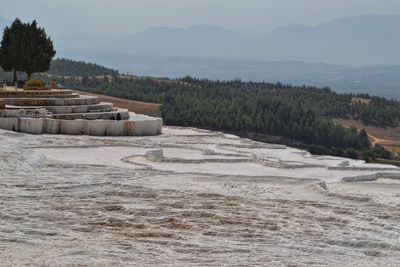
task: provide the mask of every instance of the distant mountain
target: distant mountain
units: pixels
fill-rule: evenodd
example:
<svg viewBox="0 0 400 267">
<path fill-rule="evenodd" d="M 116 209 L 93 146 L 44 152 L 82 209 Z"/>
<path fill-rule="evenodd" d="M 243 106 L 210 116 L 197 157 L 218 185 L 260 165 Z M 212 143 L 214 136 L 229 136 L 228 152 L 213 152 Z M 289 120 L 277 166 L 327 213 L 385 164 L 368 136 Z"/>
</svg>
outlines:
<svg viewBox="0 0 400 267">
<path fill-rule="evenodd" d="M 279 28 L 262 37 L 261 40 L 263 51 L 260 51 L 260 57 L 275 60 L 298 60 L 310 62 L 328 62 L 332 64 L 366 65 L 371 64 L 400 64 L 400 55 L 399 51 L 400 43 L 400 15 L 366 15 L 364 16 L 352 17 L 339 19 L 331 22 L 314 26 L 308 26 L 296 25 Z"/>
<path fill-rule="evenodd" d="M 112 44 L 112 49 L 121 53 L 131 53 L 143 55 L 175 56 L 188 57 L 201 57 L 224 58 L 236 58 L 240 54 L 242 49 L 253 43 L 252 39 L 241 34 L 220 27 L 208 25 L 200 25 L 187 28 L 152 28 L 140 33 L 132 35 L 116 44 Z"/>
<path fill-rule="evenodd" d="M 107 52 L 142 55 L 190 57 L 262 60 L 320 62 L 332 64 L 353 65 L 388 64 L 400 64 L 400 54 L 398 50 L 400 46 L 400 15 L 366 15 L 362 16 L 343 18 L 315 26 L 293 25 L 279 28 L 258 38 L 249 37 L 217 26 L 203 25 L 186 28 L 152 28 L 145 31 L 115 42 L 102 50 Z"/>
<path fill-rule="evenodd" d="M 365 15 L 363 16 L 343 18 L 315 26 L 293 25 L 278 28 L 260 37 L 250 37 L 221 27 L 210 25 L 199 25 L 186 28 L 154 28 L 120 39 L 102 37 L 89 35 L 81 36 L 54 36 L 55 45 L 59 56 L 69 57 L 73 54 L 83 53 L 92 56 L 96 54 L 119 54 L 149 56 L 191 58 L 257 60 L 280 61 L 300 61 L 316 63 L 322 62 L 332 64 L 362 66 L 379 64 L 394 65 L 400 65 L 400 55 L 399 51 L 400 43 L 400 15 Z M 11 22 L 0 16 L 0 30 Z"/>
</svg>

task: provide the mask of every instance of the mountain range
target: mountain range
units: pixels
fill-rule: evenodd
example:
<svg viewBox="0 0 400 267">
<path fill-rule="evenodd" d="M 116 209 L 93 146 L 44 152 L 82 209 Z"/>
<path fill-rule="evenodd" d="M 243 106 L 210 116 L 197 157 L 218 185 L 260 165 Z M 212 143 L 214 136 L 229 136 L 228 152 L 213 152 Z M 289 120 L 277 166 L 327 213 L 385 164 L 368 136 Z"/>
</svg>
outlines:
<svg viewBox="0 0 400 267">
<path fill-rule="evenodd" d="M 110 37 L 107 41 L 104 37 L 88 36 L 53 36 L 59 55 L 67 57 L 71 54 L 102 54 L 113 53 L 132 55 L 195 58 L 258 60 L 287 61 L 301 61 L 313 63 L 327 63 L 331 64 L 364 66 L 373 64 L 400 65 L 400 54 L 397 50 L 400 46 L 400 15 L 366 15 L 362 16 L 343 18 L 314 26 L 296 25 L 284 26 L 258 37 L 252 37 L 214 25 L 199 25 L 186 28 L 177 28 L 167 27 L 151 28 L 142 32 L 118 39 Z M 0 16 L 0 30 L 11 22 Z"/>
<path fill-rule="evenodd" d="M 199 25 L 186 28 L 177 28 L 167 27 L 151 28 L 142 32 L 118 39 L 110 37 L 107 41 L 104 37 L 88 36 L 52 36 L 62 57 L 74 53 L 92 53 L 102 54 L 113 53 L 146 56 L 157 56 L 226 59 L 259 60 L 288 61 L 302 61 L 306 62 L 364 66 L 374 64 L 400 65 L 400 54 L 397 50 L 400 46 L 400 15 L 365 15 L 363 16 L 342 18 L 329 22 L 313 26 L 297 25 L 291 25 L 278 28 L 261 36 L 253 37 L 214 25 Z M 7 19 L 0 16 L 0 31 L 11 22 Z"/>
<path fill-rule="evenodd" d="M 287 61 L 287 60 L 348 65 L 393 64 L 400 64 L 400 53 L 397 52 L 400 45 L 400 15 L 366 15 L 362 16 L 343 18 L 315 26 L 293 25 L 278 28 L 260 37 L 251 37 L 213 25 L 201 25 L 185 28 L 152 28 L 140 33 L 135 34 L 114 43 L 109 47 L 102 47 L 104 51 L 115 51 L 119 53 L 158 56 L 168 56 L 206 58 L 237 59 L 264 60 Z"/>
<path fill-rule="evenodd" d="M 322 62 L 334 64 L 360 65 L 379 64 L 400 64 L 400 55 L 397 50 L 400 44 L 400 28 L 396 25 L 400 24 L 400 15 L 366 15 L 355 17 L 343 18 L 326 23 L 314 26 L 310 26 L 296 25 L 279 28 L 267 34 L 260 39 L 264 49 L 260 52 L 260 56 L 265 59 L 280 60 L 284 59 L 299 60 L 310 62 Z"/>
</svg>

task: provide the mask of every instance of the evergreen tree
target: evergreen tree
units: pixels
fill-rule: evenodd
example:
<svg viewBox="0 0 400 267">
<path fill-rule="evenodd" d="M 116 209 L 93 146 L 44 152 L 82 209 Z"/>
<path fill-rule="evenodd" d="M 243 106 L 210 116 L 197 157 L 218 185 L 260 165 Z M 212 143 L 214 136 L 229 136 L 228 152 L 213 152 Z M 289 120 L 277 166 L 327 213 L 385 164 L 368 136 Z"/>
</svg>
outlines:
<svg viewBox="0 0 400 267">
<path fill-rule="evenodd" d="M 50 67 L 51 60 L 55 56 L 56 52 L 54 49 L 52 39 L 46 35 L 44 28 L 39 28 L 35 20 L 30 24 L 25 24 L 24 31 L 25 35 L 21 37 L 23 44 L 24 52 L 22 53 L 21 64 L 18 70 L 26 72 L 28 76 L 28 79 L 30 79 L 32 74 L 36 72 L 43 72 L 47 71 Z"/>
<path fill-rule="evenodd" d="M 0 44 L 0 64 L 1 68 L 5 71 L 13 71 L 13 78 L 16 83 L 17 79 L 17 71 L 21 63 L 21 57 L 20 57 L 23 52 L 23 48 L 21 44 L 24 28 L 24 24 L 17 18 L 13 22 L 10 27 L 6 27 L 4 30 L 2 40 Z"/>
<path fill-rule="evenodd" d="M 31 23 L 23 23 L 18 19 L 16 19 L 9 28 L 8 26 L 4 31 L 0 51 L 0 66 L 7 71 L 14 71 L 14 81 L 17 81 L 16 71 L 21 71 L 26 72 L 29 80 L 34 72 L 46 72 L 50 67 L 50 63 L 56 52 L 54 49 L 52 41 L 46 34 L 45 29 L 38 27 L 36 20 Z"/>
<path fill-rule="evenodd" d="M 361 147 L 365 148 L 369 148 L 370 146 L 369 138 L 367 132 L 366 133 L 365 129 L 362 129 L 359 134 L 359 136 Z"/>
</svg>

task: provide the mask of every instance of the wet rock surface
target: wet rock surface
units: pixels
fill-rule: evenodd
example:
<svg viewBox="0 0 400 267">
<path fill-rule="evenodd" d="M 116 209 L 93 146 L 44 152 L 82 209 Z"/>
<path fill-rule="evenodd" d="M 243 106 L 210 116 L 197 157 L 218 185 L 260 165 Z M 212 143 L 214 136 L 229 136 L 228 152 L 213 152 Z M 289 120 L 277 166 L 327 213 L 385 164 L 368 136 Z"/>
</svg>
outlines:
<svg viewBox="0 0 400 267">
<path fill-rule="evenodd" d="M 0 130 L 0 257 L 3 265 L 64 265 L 103 266 L 151 265 L 184 266 L 192 265 L 315 266 L 400 266 L 400 182 L 397 178 L 400 169 L 385 165 L 370 165 L 363 162 L 331 157 L 312 157 L 307 153 L 295 149 L 254 142 L 218 133 L 193 129 L 165 127 L 163 135 L 154 137 L 103 137 L 50 135 L 34 136 Z M 356 178 L 367 175 L 376 175 L 376 179 L 367 182 Z M 357 177 L 350 183 L 344 181 L 346 177 Z"/>
</svg>

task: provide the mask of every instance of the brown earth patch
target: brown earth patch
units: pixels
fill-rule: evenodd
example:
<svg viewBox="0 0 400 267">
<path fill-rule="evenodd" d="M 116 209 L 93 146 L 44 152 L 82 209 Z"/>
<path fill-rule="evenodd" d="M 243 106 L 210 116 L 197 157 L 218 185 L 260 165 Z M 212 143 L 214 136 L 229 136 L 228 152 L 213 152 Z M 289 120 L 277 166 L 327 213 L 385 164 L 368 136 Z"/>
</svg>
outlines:
<svg viewBox="0 0 400 267">
<path fill-rule="evenodd" d="M 367 125 L 363 124 L 362 122 L 350 119 L 333 119 L 333 121 L 345 127 L 353 127 L 357 129 L 365 129 L 369 136 L 370 140 L 372 144 L 378 144 L 383 146 L 390 151 L 398 153 L 400 152 L 400 126 L 394 127 L 387 127 L 385 128 Z"/>
<path fill-rule="evenodd" d="M 79 91 L 73 91 L 80 94 L 99 97 L 98 98 L 103 102 L 107 102 L 111 103 L 116 107 L 127 109 L 132 112 L 139 113 L 137 114 L 142 114 L 155 117 L 161 117 L 161 105 L 162 104 L 137 101 L 114 97 L 99 94 L 83 92 Z"/>
<path fill-rule="evenodd" d="M 352 99 L 352 103 L 357 104 L 363 104 L 368 105 L 371 101 L 371 99 L 360 98 L 358 97 L 353 97 Z"/>
</svg>

